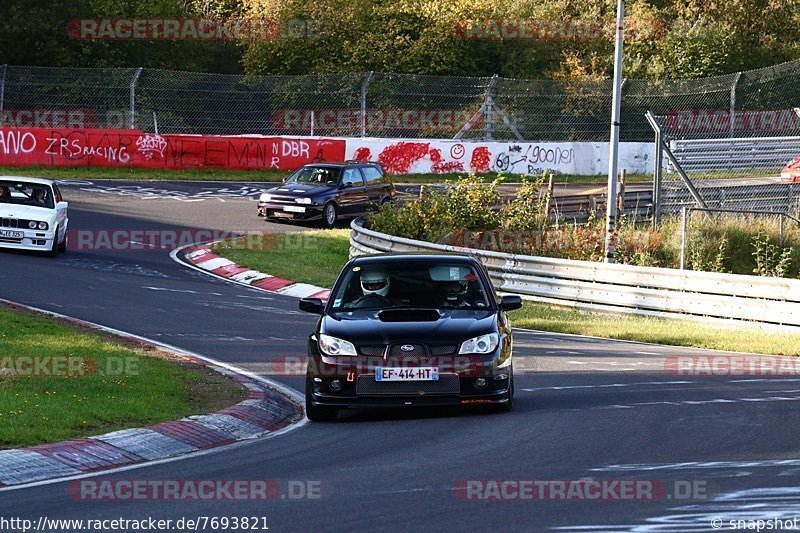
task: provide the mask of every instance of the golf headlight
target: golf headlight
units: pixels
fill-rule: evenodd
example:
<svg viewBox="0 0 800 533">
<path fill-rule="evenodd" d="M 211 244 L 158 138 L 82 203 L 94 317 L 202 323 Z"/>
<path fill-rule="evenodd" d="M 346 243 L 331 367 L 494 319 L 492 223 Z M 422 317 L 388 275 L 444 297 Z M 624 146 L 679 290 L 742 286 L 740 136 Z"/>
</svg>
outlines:
<svg viewBox="0 0 800 533">
<path fill-rule="evenodd" d="M 357 355 L 354 345 L 347 341 L 327 335 L 321 334 L 319 336 L 319 345 L 320 349 L 325 355 L 338 356 L 342 355 L 347 356 L 353 356 Z"/>
<path fill-rule="evenodd" d="M 39 222 L 38 225 L 38 229 L 41 230 L 47 230 L 48 228 L 48 224 L 45 222 Z"/>
<path fill-rule="evenodd" d="M 497 333 L 490 333 L 473 338 L 463 342 L 459 350 L 459 354 L 487 354 L 493 352 L 499 344 L 499 337 Z"/>
<path fill-rule="evenodd" d="M 297 198 L 295 201 L 299 204 L 303 204 L 310 205 L 312 202 L 311 198 Z"/>
<path fill-rule="evenodd" d="M 260 196 L 259 200 L 262 202 L 268 202 L 272 199 L 270 194 L 266 193 L 262 193 Z"/>
</svg>

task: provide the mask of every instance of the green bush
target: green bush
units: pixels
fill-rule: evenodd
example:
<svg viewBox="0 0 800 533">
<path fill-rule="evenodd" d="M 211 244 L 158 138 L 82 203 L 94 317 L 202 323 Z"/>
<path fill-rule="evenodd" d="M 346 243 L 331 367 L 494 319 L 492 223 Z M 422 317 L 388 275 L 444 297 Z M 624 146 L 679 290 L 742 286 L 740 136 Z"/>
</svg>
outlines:
<svg viewBox="0 0 800 533">
<path fill-rule="evenodd" d="M 547 217 L 544 211 L 547 200 L 546 195 L 540 192 L 544 181 L 544 175 L 536 179 L 524 180 L 517 190 L 515 198 L 503 206 L 500 211 L 501 224 L 504 229 L 526 231 L 543 229 L 547 222 Z"/>
<path fill-rule="evenodd" d="M 477 230 L 494 229 L 500 227 L 500 216 L 496 208 L 500 201 L 500 195 L 496 188 L 502 178 L 497 179 L 488 184 L 483 182 L 475 174 L 471 174 L 467 177 L 456 181 L 454 185 L 447 190 L 445 210 L 454 228 L 469 230 Z"/>
</svg>

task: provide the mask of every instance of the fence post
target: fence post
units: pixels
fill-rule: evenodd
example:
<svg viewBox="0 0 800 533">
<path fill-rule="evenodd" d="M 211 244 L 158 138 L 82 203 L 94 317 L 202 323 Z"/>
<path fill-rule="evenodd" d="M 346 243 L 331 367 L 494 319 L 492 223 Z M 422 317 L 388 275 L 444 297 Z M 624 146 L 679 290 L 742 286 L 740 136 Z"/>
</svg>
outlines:
<svg viewBox="0 0 800 533">
<path fill-rule="evenodd" d="M 7 71 L 7 64 L 3 64 L 2 77 L 0 77 L 0 114 L 4 109 L 4 105 L 5 83 Z"/>
<path fill-rule="evenodd" d="M 547 227 L 549 220 L 549 216 L 552 204 L 554 185 L 554 173 L 550 172 L 549 174 L 547 188 L 545 195 L 544 216 L 542 227 L 543 231 Z"/>
<path fill-rule="evenodd" d="M 369 71 L 366 75 L 361 87 L 360 98 L 361 129 L 360 133 L 361 137 L 365 137 L 366 135 L 367 90 L 370 81 L 373 75 L 373 71 Z"/>
<path fill-rule="evenodd" d="M 136 111 L 135 104 L 135 92 L 136 84 L 142 72 L 143 68 L 139 67 L 135 72 L 131 81 L 130 85 L 129 94 L 130 114 L 129 121 L 129 125 L 130 129 L 135 129 L 135 115 Z"/>
<path fill-rule="evenodd" d="M 740 72 L 737 72 L 731 87 L 730 93 L 730 97 L 729 126 L 730 132 L 729 136 L 732 138 L 734 135 L 735 122 L 736 90 L 737 85 L 742 74 L 741 70 Z"/>
<path fill-rule="evenodd" d="M 491 141 L 493 137 L 494 91 L 499 77 L 496 73 L 495 75 L 493 75 L 489 84 L 485 95 L 484 112 L 484 141 Z"/>
<path fill-rule="evenodd" d="M 685 268 L 686 245 L 687 231 L 687 207 L 682 205 L 681 212 L 681 234 L 680 257 L 680 264 L 679 269 L 684 270 Z"/>
<path fill-rule="evenodd" d="M 624 216 L 625 204 L 625 186 L 626 168 L 621 168 L 619 175 L 619 179 L 617 201 L 617 208 L 618 216 Z M 634 218 L 635 221 L 635 215 Z"/>
<path fill-rule="evenodd" d="M 656 228 L 660 220 L 661 188 L 663 168 L 663 133 L 661 128 L 650 111 L 645 114 L 654 130 L 655 134 L 654 167 L 652 196 L 653 220 L 653 227 Z"/>
</svg>

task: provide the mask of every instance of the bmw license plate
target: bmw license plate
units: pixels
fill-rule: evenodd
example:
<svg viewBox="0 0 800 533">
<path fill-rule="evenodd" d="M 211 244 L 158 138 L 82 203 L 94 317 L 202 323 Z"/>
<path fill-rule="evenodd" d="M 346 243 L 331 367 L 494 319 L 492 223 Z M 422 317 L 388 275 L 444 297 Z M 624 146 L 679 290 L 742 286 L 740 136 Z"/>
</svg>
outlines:
<svg viewBox="0 0 800 533">
<path fill-rule="evenodd" d="M 20 239 L 24 237 L 24 233 L 22 232 L 4 230 L 0 230 L 0 237 L 11 238 L 16 239 Z"/>
<path fill-rule="evenodd" d="M 289 212 L 300 213 L 304 213 L 305 211 L 305 207 L 299 206 L 284 206 L 282 211 Z"/>
<path fill-rule="evenodd" d="M 405 368 L 385 367 L 377 367 L 375 371 L 375 381 L 438 381 L 439 377 L 438 367 L 409 367 Z"/>
</svg>

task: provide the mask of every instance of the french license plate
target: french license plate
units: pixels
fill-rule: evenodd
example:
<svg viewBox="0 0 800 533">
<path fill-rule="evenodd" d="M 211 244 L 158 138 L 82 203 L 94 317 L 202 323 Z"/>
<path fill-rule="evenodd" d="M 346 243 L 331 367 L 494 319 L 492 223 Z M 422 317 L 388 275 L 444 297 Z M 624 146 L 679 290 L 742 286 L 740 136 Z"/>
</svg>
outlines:
<svg viewBox="0 0 800 533">
<path fill-rule="evenodd" d="M 0 237 L 19 239 L 23 238 L 25 233 L 21 232 L 4 230 L 0 230 Z"/>
<path fill-rule="evenodd" d="M 375 377 L 376 381 L 437 381 L 439 377 L 438 367 L 409 367 L 405 368 L 385 367 L 377 367 L 375 371 Z"/>
<path fill-rule="evenodd" d="M 304 213 L 305 211 L 305 207 L 299 206 L 283 206 L 283 211 L 289 212 L 300 213 Z"/>
</svg>

